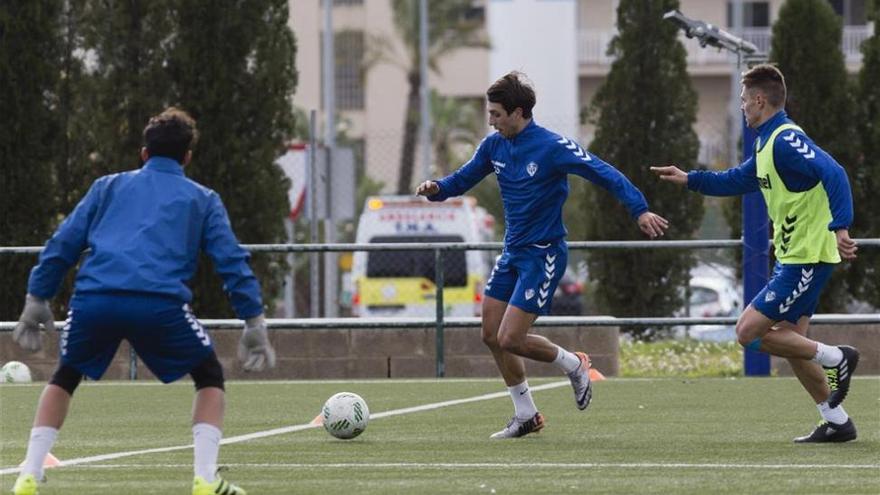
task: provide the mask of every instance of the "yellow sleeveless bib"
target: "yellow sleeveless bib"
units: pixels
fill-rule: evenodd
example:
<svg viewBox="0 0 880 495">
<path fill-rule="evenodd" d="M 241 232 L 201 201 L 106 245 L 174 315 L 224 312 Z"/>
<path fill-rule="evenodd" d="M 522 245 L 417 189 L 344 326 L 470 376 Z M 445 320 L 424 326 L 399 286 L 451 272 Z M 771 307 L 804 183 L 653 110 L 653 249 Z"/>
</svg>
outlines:
<svg viewBox="0 0 880 495">
<path fill-rule="evenodd" d="M 773 147 L 777 136 L 787 130 L 801 130 L 798 126 L 791 124 L 783 124 L 774 130 L 768 141 L 756 154 L 757 176 L 770 218 L 774 225 L 773 241 L 777 260 L 784 264 L 829 263 L 839 263 L 841 259 L 837 250 L 836 235 L 827 229 L 832 219 L 827 193 L 821 182 L 809 190 L 802 192 L 794 192 L 787 190 L 776 170 L 773 154 Z M 806 146 L 793 131 L 782 138 L 795 147 Z"/>
</svg>

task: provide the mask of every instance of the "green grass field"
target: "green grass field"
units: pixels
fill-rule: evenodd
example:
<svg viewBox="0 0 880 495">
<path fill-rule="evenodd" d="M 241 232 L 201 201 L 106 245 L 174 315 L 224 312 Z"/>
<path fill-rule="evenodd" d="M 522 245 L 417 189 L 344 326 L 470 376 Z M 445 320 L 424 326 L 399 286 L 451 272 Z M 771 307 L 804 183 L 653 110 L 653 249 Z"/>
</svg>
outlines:
<svg viewBox="0 0 880 495">
<path fill-rule="evenodd" d="M 841 445 L 794 445 L 791 438 L 808 432 L 818 422 L 817 410 L 793 378 L 669 379 L 613 379 L 596 383 L 593 404 L 587 412 L 576 411 L 569 386 L 552 387 L 558 380 L 531 380 L 531 386 L 549 385 L 533 395 L 548 424 L 542 433 L 515 440 L 490 441 L 487 436 L 504 425 L 513 410 L 507 395 L 410 412 L 399 409 L 483 396 L 505 390 L 500 380 L 452 380 L 313 382 L 229 382 L 226 438 L 234 441 L 222 447 L 219 464 L 229 466 L 224 476 L 255 494 L 426 494 L 597 493 L 628 494 L 880 493 L 880 377 L 857 377 L 845 406 L 859 428 L 859 440 Z M 189 419 L 192 391 L 191 384 L 167 385 L 112 382 L 83 384 L 77 392 L 69 418 L 52 453 L 63 461 L 164 447 L 182 447 L 159 453 L 142 453 L 50 469 L 41 494 L 188 494 L 192 475 Z M 237 442 L 236 436 L 310 423 L 328 396 L 347 389 L 365 397 L 374 416 L 366 432 L 353 441 L 336 440 L 319 428 L 308 428 Z M 0 385 L 0 470 L 17 466 L 24 456 L 27 436 L 41 385 Z M 0 491 L 9 490 L 16 475 L 6 472 L 0 481 Z"/>
</svg>

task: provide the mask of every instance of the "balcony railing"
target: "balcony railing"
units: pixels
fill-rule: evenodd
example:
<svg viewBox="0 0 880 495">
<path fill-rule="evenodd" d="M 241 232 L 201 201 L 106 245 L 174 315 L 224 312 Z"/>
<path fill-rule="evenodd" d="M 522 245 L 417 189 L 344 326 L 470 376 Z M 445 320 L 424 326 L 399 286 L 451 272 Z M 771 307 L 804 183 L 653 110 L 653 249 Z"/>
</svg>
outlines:
<svg viewBox="0 0 880 495">
<path fill-rule="evenodd" d="M 609 66 L 615 58 L 607 55 L 607 48 L 610 41 L 616 34 L 616 30 L 604 30 L 584 29 L 579 31 L 579 38 L 578 55 L 580 64 L 595 66 Z M 702 48 L 695 39 L 688 39 L 682 34 L 680 38 L 686 48 L 688 56 L 688 63 L 693 66 L 725 65 L 733 60 L 733 54 L 710 47 Z M 857 64 L 861 62 L 862 58 L 860 47 L 863 41 L 873 35 L 873 25 L 844 27 L 841 46 L 846 62 Z M 771 28 L 749 28 L 743 30 L 742 34 L 744 39 L 754 44 L 765 53 L 769 53 L 771 42 Z"/>
</svg>

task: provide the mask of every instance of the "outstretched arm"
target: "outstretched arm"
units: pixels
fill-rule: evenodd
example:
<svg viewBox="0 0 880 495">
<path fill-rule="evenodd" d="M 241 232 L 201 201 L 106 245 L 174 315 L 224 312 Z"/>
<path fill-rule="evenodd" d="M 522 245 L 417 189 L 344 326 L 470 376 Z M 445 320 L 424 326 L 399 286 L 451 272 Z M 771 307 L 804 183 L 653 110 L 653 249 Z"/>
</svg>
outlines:
<svg viewBox="0 0 880 495">
<path fill-rule="evenodd" d="M 594 155 L 584 150 L 575 142 L 566 138 L 562 138 L 556 142 L 560 145 L 557 152 L 557 158 L 566 173 L 573 173 L 599 185 L 609 191 L 628 208 L 632 216 L 636 219 L 641 231 L 653 239 L 664 235 L 665 231 L 669 225 L 667 220 L 661 216 L 649 211 L 647 202 L 639 189 L 622 173 L 617 169 Z"/>
<path fill-rule="evenodd" d="M 487 142 L 489 138 L 485 138 L 479 145 L 471 159 L 452 174 L 437 181 L 426 181 L 418 186 L 415 194 L 425 196 L 431 201 L 443 201 L 448 198 L 462 195 L 478 183 L 493 170 L 490 164 L 488 147 L 490 146 Z"/>
<path fill-rule="evenodd" d="M 730 196 L 741 195 L 759 190 L 759 184 L 756 174 L 756 163 L 754 157 L 751 157 L 738 166 L 724 171 L 713 171 L 697 170 L 685 172 L 673 165 L 665 166 L 651 167 L 652 171 L 662 180 L 685 186 L 689 189 L 706 195 L 717 196 Z"/>
<path fill-rule="evenodd" d="M 416 195 L 424 196 L 428 197 L 436 195 L 440 192 L 440 188 L 438 184 L 434 181 L 429 180 L 422 183 L 417 187 L 416 191 Z"/>
<path fill-rule="evenodd" d="M 665 231 L 669 226 L 669 222 L 664 217 L 648 211 L 640 215 L 637 220 L 639 227 L 646 235 L 653 239 L 664 235 Z"/>
<path fill-rule="evenodd" d="M 661 167 L 653 166 L 649 168 L 662 180 L 667 181 L 675 184 L 687 186 L 688 182 L 688 174 L 683 171 L 674 165 L 668 166 L 659 166 Z"/>
</svg>

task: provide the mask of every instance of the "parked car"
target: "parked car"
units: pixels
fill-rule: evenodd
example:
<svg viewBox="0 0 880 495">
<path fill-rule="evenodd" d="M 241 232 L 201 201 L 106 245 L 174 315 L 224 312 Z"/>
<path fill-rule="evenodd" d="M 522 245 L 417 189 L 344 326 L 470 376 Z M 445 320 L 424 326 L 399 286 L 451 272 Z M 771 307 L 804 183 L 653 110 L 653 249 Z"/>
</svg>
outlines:
<svg viewBox="0 0 880 495">
<path fill-rule="evenodd" d="M 583 293 L 584 285 L 571 276 L 567 274 L 561 278 L 554 294 L 551 311 L 551 315 L 560 316 L 578 316 L 583 314 L 584 310 L 584 306 Z"/>
<path fill-rule="evenodd" d="M 733 283 L 723 278 L 693 277 L 690 281 L 690 295 L 685 314 L 695 317 L 734 316 L 738 314 L 741 308 L 741 295 Z"/>
<path fill-rule="evenodd" d="M 691 271 L 690 288 L 690 294 L 687 304 L 676 312 L 676 316 L 706 317 L 738 316 L 742 310 L 742 290 L 736 279 L 732 268 L 714 264 L 700 264 Z M 735 325 L 695 325 L 688 327 L 675 328 L 678 335 L 706 341 L 730 341 L 736 339 Z"/>
</svg>

